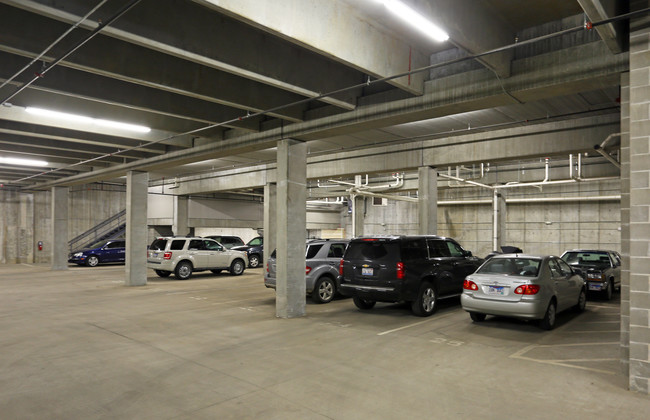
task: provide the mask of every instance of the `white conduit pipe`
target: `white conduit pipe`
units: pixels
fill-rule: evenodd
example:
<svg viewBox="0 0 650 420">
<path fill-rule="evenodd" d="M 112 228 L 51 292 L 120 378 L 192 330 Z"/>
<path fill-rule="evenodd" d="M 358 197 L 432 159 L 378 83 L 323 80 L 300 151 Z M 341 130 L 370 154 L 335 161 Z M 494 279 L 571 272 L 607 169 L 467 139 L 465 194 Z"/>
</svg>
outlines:
<svg viewBox="0 0 650 420">
<path fill-rule="evenodd" d="M 515 198 L 506 198 L 506 204 L 544 203 L 545 202 L 551 203 L 556 202 L 581 202 L 604 201 L 620 201 L 621 197 L 620 195 L 613 195 L 609 196 L 587 196 L 565 197 L 551 197 L 529 198 L 523 198 L 519 199 Z M 438 201 L 438 206 L 455 205 L 492 205 L 494 201 L 485 199 L 487 200 L 460 200 Z"/>
</svg>

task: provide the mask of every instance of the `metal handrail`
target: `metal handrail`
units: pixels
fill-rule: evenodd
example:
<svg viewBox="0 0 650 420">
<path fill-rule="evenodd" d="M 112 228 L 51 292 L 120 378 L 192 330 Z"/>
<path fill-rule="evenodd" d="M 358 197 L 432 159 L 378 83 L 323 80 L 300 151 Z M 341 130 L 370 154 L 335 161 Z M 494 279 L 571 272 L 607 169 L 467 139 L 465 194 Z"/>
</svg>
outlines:
<svg viewBox="0 0 650 420">
<path fill-rule="evenodd" d="M 126 222 L 126 209 L 125 209 L 112 216 L 90 229 L 77 236 L 68 242 L 70 251 L 90 245 L 102 239 L 110 239 L 105 236 L 114 231 L 123 229 Z"/>
</svg>

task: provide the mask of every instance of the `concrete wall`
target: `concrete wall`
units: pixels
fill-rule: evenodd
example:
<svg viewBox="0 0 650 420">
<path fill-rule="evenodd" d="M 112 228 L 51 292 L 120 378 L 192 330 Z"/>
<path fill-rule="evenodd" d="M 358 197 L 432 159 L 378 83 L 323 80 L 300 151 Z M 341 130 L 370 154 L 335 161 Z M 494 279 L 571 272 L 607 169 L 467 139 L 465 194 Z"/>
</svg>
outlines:
<svg viewBox="0 0 650 420">
<path fill-rule="evenodd" d="M 513 203 L 507 205 L 505 245 L 519 246 L 526 252 L 537 254 L 560 254 L 567 249 L 578 248 L 594 248 L 620 250 L 620 202 L 616 200 L 584 201 Z M 466 248 L 479 256 L 484 256 L 492 251 L 492 218 L 491 191 L 471 187 L 439 190 L 439 201 L 474 200 L 485 200 L 487 204 L 455 205 L 440 205 L 438 209 L 438 235 L 454 237 Z M 366 200 L 363 234 L 417 234 L 418 213 L 416 203 L 389 200 L 386 206 L 373 206 L 370 200 Z M 619 181 L 607 181 L 598 183 L 577 183 L 544 187 L 542 191 L 537 188 L 512 189 L 506 192 L 507 199 L 569 199 L 581 197 L 610 196 L 619 194 Z M 345 215 L 344 222 L 348 236 L 351 228 L 351 216 Z"/>
</svg>

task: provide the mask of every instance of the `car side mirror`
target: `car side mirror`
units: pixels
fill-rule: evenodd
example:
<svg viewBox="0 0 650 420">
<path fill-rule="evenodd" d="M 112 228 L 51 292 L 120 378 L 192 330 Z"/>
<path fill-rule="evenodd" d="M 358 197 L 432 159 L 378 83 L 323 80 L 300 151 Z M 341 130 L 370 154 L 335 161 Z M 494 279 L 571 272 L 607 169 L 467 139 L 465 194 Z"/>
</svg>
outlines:
<svg viewBox="0 0 650 420">
<path fill-rule="evenodd" d="M 572 269 L 573 273 L 581 276 L 583 275 L 583 271 L 579 268 L 576 268 L 572 267 Z"/>
<path fill-rule="evenodd" d="M 473 255 L 471 251 L 464 251 L 463 254 L 463 256 L 467 257 L 471 257 Z"/>
</svg>

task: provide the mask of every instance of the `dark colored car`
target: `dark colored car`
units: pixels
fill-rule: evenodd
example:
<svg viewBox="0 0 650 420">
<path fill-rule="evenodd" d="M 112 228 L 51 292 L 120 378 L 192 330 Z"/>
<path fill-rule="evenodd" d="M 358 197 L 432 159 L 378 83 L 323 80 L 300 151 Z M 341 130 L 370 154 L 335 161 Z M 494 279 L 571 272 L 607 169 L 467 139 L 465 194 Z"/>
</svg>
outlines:
<svg viewBox="0 0 650 420">
<path fill-rule="evenodd" d="M 259 236 L 252 239 L 244 246 L 237 246 L 230 249 L 241 251 L 245 251 L 247 254 L 250 268 L 255 268 L 259 267 L 263 258 L 263 237 Z"/>
<path fill-rule="evenodd" d="M 605 250 L 586 250 L 579 249 L 566 251 L 560 258 L 573 267 L 580 269 L 587 284 L 587 291 L 602 293 L 607 300 L 611 300 L 614 290 L 620 290 L 621 284 L 620 268 L 621 264 L 621 257 L 617 252 Z"/>
<path fill-rule="evenodd" d="M 241 238 L 237 236 L 225 235 L 212 235 L 210 236 L 206 236 L 206 238 L 214 239 L 221 244 L 227 249 L 230 249 L 236 246 L 241 246 L 246 245 Z"/>
<path fill-rule="evenodd" d="M 101 241 L 83 250 L 75 251 L 69 254 L 68 262 L 93 267 L 101 263 L 116 263 L 125 261 L 125 240 L 109 240 L 107 241 Z"/>
<path fill-rule="evenodd" d="M 352 296 L 356 306 L 361 309 L 370 309 L 378 302 L 394 302 L 405 301 L 410 303 L 414 314 L 420 316 L 428 316 L 434 313 L 437 308 L 437 300 L 461 295 L 463 291 L 463 282 L 466 276 L 474 272 L 484 260 L 472 256 L 472 252 L 464 250 L 454 239 L 438 236 L 428 235 L 426 236 L 391 236 L 361 237 L 351 241 L 340 264 L 339 291 L 343 296 Z"/>
<path fill-rule="evenodd" d="M 339 264 L 341 259 L 348 244 L 349 240 L 345 239 L 314 239 L 307 242 L 305 255 L 306 263 L 306 272 L 305 276 L 306 288 L 306 292 L 312 299 L 315 303 L 328 303 L 336 296 L 337 292 L 336 279 L 339 273 Z M 267 288 L 276 288 L 276 255 L 275 250 L 267 262 L 267 269 L 264 278 L 264 283 Z"/>
</svg>

